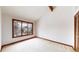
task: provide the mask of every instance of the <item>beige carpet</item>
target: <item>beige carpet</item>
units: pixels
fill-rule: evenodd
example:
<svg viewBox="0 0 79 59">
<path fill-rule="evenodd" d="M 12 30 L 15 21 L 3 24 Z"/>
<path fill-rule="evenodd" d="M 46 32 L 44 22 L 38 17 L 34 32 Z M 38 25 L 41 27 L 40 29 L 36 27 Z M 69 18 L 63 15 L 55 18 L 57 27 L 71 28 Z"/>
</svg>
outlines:
<svg viewBox="0 0 79 59">
<path fill-rule="evenodd" d="M 74 51 L 71 47 L 62 45 L 57 43 L 52 42 L 45 40 L 37 38 L 33 38 L 33 39 L 28 40 L 18 43 L 11 45 L 3 47 L 2 51 L 5 52 L 73 52 Z"/>
</svg>

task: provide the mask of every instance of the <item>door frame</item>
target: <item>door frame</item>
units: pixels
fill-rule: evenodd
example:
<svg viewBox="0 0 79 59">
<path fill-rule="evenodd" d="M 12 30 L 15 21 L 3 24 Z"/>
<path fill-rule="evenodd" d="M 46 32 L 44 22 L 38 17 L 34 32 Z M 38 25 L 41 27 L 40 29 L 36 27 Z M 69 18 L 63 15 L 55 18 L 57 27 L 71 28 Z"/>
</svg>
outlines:
<svg viewBox="0 0 79 59">
<path fill-rule="evenodd" d="M 79 11 L 75 14 L 74 19 L 74 49 L 75 51 L 77 47 L 76 46 L 76 16 L 79 15 Z"/>
</svg>

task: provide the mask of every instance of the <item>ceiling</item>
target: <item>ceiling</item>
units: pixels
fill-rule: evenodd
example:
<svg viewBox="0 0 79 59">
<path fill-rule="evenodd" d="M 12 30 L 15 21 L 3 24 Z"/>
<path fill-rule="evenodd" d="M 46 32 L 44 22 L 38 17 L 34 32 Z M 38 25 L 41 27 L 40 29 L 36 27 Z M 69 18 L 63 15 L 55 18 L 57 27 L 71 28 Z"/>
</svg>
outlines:
<svg viewBox="0 0 79 59">
<path fill-rule="evenodd" d="M 49 6 L 5 6 L 0 8 L 2 8 L 2 13 L 5 14 L 13 16 L 21 17 L 27 19 L 37 20 L 41 17 L 49 13 L 50 11 L 48 7 Z"/>
</svg>

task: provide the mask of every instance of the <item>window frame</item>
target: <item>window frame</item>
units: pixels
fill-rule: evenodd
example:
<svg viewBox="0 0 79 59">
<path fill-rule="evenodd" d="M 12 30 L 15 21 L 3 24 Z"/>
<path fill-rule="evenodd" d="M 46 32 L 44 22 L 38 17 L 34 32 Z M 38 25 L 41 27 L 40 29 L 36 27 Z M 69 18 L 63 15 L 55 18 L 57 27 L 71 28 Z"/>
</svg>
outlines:
<svg viewBox="0 0 79 59">
<path fill-rule="evenodd" d="M 31 22 L 24 21 L 15 19 L 12 19 L 12 38 L 15 38 L 24 36 L 28 36 L 33 35 L 33 23 Z M 25 24 L 26 22 L 28 27 L 28 25 L 29 24 L 32 24 L 32 34 L 28 34 L 28 33 L 27 31 L 27 33 L 26 35 L 22 35 L 22 25 L 23 21 Z M 21 35 L 17 36 L 14 36 L 14 21 L 18 21 L 21 22 Z M 27 29 L 28 32 L 28 30 L 28 28 Z"/>
</svg>

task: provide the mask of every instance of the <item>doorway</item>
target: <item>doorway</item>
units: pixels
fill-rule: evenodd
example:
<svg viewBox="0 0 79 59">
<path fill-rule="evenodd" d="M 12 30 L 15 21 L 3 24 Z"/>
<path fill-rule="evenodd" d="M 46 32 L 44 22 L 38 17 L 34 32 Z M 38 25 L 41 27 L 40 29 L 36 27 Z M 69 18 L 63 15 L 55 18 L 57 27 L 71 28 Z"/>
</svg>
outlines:
<svg viewBox="0 0 79 59">
<path fill-rule="evenodd" d="M 77 51 L 79 51 L 79 13 L 78 11 L 74 18 L 74 49 Z"/>
</svg>

